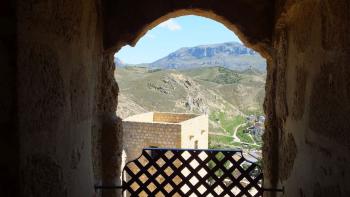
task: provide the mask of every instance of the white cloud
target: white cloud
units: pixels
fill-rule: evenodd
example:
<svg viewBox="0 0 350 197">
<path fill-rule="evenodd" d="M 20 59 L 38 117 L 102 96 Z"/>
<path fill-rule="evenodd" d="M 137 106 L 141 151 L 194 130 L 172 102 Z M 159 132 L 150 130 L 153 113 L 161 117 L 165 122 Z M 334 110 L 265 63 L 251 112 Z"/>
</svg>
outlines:
<svg viewBox="0 0 350 197">
<path fill-rule="evenodd" d="M 177 31 L 182 29 L 182 28 L 174 19 L 170 19 L 160 24 L 159 26 L 165 28 L 169 29 L 171 31 Z"/>
</svg>

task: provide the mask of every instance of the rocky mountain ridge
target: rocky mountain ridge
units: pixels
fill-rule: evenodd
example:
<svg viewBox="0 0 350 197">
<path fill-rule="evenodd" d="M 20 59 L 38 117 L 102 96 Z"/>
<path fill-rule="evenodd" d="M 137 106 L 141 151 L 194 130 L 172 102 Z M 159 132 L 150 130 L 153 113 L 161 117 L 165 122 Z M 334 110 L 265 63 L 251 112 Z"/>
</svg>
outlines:
<svg viewBox="0 0 350 197">
<path fill-rule="evenodd" d="M 152 63 L 146 64 L 139 64 L 142 66 L 148 67 L 152 69 L 188 69 L 208 67 L 217 67 L 219 66 L 231 69 L 232 70 L 242 71 L 248 68 L 252 68 L 258 70 L 262 72 L 266 72 L 266 61 L 256 52 L 251 49 L 246 47 L 240 43 L 236 42 L 227 42 L 218 44 L 202 45 L 194 47 L 190 47 L 182 48 Z M 116 58 L 116 65 L 121 66 L 127 66 Z"/>
</svg>

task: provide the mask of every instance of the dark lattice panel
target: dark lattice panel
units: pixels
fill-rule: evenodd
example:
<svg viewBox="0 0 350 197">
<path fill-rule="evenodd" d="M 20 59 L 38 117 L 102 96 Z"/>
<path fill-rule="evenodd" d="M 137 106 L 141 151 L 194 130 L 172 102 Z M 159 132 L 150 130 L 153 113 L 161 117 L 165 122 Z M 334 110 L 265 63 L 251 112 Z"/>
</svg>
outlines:
<svg viewBox="0 0 350 197">
<path fill-rule="evenodd" d="M 262 196 L 263 192 L 262 186 L 263 176 L 261 172 L 261 168 L 255 164 L 245 160 L 240 150 L 228 150 L 172 149 L 147 148 L 143 150 L 142 155 L 137 159 L 128 163 L 124 169 L 124 175 L 123 188 L 128 196 L 209 196 L 226 196 L 253 197 Z"/>
</svg>

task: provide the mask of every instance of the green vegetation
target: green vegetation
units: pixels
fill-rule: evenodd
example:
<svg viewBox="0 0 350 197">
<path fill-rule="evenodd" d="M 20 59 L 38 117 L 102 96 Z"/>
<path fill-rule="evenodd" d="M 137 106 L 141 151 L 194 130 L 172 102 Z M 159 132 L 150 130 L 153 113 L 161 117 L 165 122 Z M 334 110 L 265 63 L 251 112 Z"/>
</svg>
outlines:
<svg viewBox="0 0 350 197">
<path fill-rule="evenodd" d="M 222 112 L 214 112 L 209 115 L 209 119 L 213 121 L 218 122 L 225 130 L 228 136 L 214 135 L 209 135 L 209 140 L 210 144 L 209 147 L 213 149 L 238 148 L 255 149 L 260 149 L 262 145 L 262 141 L 254 136 L 252 136 L 256 143 L 254 146 L 254 142 L 247 132 L 244 131 L 250 126 L 248 125 L 239 128 L 237 132 L 237 137 L 242 141 L 240 142 L 234 142 L 233 137 L 228 137 L 233 135 L 234 129 L 239 125 L 245 123 L 245 118 L 242 116 L 229 117 L 226 113 Z"/>
<path fill-rule="evenodd" d="M 246 114 L 259 116 L 264 114 L 262 110 L 262 108 L 260 109 L 245 109 L 241 111 L 244 112 Z M 264 98 L 262 95 L 260 103 L 263 103 L 263 98 Z"/>
<path fill-rule="evenodd" d="M 218 135 L 209 135 L 209 141 L 212 142 L 221 143 L 227 145 L 232 144 L 233 140 L 233 138 L 231 137 L 222 136 Z"/>
<path fill-rule="evenodd" d="M 218 67 L 218 74 L 212 79 L 203 79 L 205 80 L 214 82 L 220 84 L 232 84 L 237 83 L 243 78 L 238 73 L 229 69 L 222 67 Z"/>
<path fill-rule="evenodd" d="M 263 142 L 260 136 L 259 138 L 254 136 L 253 137 L 257 145 L 262 146 L 263 144 Z"/>
<path fill-rule="evenodd" d="M 237 137 L 240 138 L 241 142 L 248 143 L 254 143 L 254 142 L 248 134 L 249 133 L 245 133 L 245 130 L 249 127 L 247 126 L 243 127 L 240 127 L 237 132 Z"/>
<path fill-rule="evenodd" d="M 249 144 L 241 143 L 242 150 L 243 149 L 247 149 L 245 150 L 249 149 L 247 150 L 256 149 L 261 149 L 261 146 L 257 145 Z"/>
<path fill-rule="evenodd" d="M 243 149 L 260 149 L 261 147 L 261 145 L 246 144 L 243 142 L 234 142 L 232 137 L 221 136 L 213 135 L 209 135 L 209 148 L 212 149 L 236 149 L 234 148 Z M 247 137 L 249 137 L 248 135 Z"/>
<path fill-rule="evenodd" d="M 231 84 L 238 83 L 241 79 L 240 75 L 228 69 L 224 68 L 219 68 L 219 70 L 220 74 L 216 76 L 213 82 L 220 84 Z"/>
<path fill-rule="evenodd" d="M 243 116 L 239 116 L 231 117 L 224 112 L 214 112 L 209 115 L 209 119 L 213 121 L 215 121 L 221 124 L 221 125 L 225 130 L 228 134 L 232 135 L 234 131 L 233 132 L 234 128 L 243 123 L 244 123 L 244 119 L 245 120 Z"/>
<path fill-rule="evenodd" d="M 198 68 L 194 69 L 184 70 L 184 72 L 190 76 L 194 77 L 197 79 L 205 81 L 213 82 L 217 84 L 238 84 L 243 77 L 238 71 L 234 71 L 227 68 L 216 66 L 218 67 L 202 68 Z"/>
<path fill-rule="evenodd" d="M 250 149 L 253 148 L 260 148 L 261 146 L 261 144 L 253 145 L 254 142 L 251 139 L 248 135 L 248 134 L 242 132 L 240 136 L 239 137 L 241 140 L 241 142 L 235 142 L 233 141 L 233 137 L 216 135 L 209 135 L 209 143 L 210 141 L 209 147 L 213 149 L 217 149 L 234 148 L 240 148 L 242 147 Z M 244 144 L 246 143 L 251 143 L 249 144 Z"/>
<path fill-rule="evenodd" d="M 151 69 L 147 71 L 149 72 L 147 73 L 152 73 L 161 71 L 163 69 Z"/>
</svg>

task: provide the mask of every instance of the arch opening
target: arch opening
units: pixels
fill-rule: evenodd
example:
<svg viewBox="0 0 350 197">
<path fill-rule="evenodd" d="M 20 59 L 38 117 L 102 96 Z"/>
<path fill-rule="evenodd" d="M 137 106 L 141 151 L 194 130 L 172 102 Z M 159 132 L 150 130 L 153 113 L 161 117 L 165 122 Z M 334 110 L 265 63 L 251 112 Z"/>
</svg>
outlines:
<svg viewBox="0 0 350 197">
<path fill-rule="evenodd" d="M 116 53 L 124 46 L 128 45 L 135 46 L 140 39 L 150 30 L 154 28 L 160 24 L 172 18 L 192 15 L 207 18 L 213 20 L 223 25 L 228 29 L 234 33 L 244 45 L 252 49 L 260 54 L 260 55 L 268 60 L 271 60 L 270 47 L 268 39 L 264 40 L 254 40 L 243 33 L 244 28 L 240 25 L 234 23 L 225 17 L 216 13 L 214 10 L 209 10 L 197 8 L 188 8 L 184 9 L 178 9 L 174 11 L 169 12 L 146 23 L 137 28 L 136 33 L 125 35 L 121 37 L 115 45 L 105 52 L 112 54 Z"/>
<path fill-rule="evenodd" d="M 117 67 L 115 76 L 120 88 L 119 101 L 117 114 L 123 118 L 124 135 L 123 140 L 124 161 L 122 167 L 129 161 L 137 158 L 141 152 L 142 148 L 150 147 L 177 148 L 241 148 L 245 150 L 245 156 L 260 163 L 262 156 L 261 150 L 262 142 L 261 136 L 263 132 L 265 119 L 262 106 L 264 98 L 264 91 L 266 76 L 266 61 L 252 50 L 246 48 L 242 43 L 235 43 L 221 43 L 204 46 L 205 52 L 208 56 L 210 50 L 214 51 L 223 48 L 232 52 L 232 56 L 252 57 L 264 62 L 263 71 L 247 66 L 247 62 L 243 63 L 246 69 L 231 68 L 227 65 L 219 66 L 222 61 L 213 65 L 197 66 L 187 69 L 182 65 L 170 67 L 157 67 L 156 63 L 137 64 L 142 62 L 130 64 L 117 58 L 125 50 L 132 50 L 131 46 L 123 49 L 116 54 L 115 62 Z M 259 109 L 254 111 L 249 109 L 242 110 L 238 105 L 245 96 L 234 94 L 239 90 L 252 88 L 257 86 L 255 90 L 244 92 L 250 96 L 261 99 L 253 105 L 259 103 Z M 194 119 L 194 127 L 189 127 L 183 135 L 181 122 L 189 122 Z M 185 48 L 186 52 L 198 50 L 203 55 L 203 45 Z M 207 118 L 207 127 L 199 128 L 195 121 Z M 181 56 L 175 50 L 166 57 L 176 58 Z M 144 45 L 142 38 L 138 36 L 136 48 L 140 44 Z M 166 134 L 167 141 L 158 131 L 166 133 L 169 127 L 171 132 Z M 163 18 L 148 27 L 152 27 L 156 24 L 164 24 Z M 200 61 L 210 61 L 205 55 L 199 57 Z M 178 135 L 175 130 L 176 125 L 181 125 Z M 151 39 L 146 32 L 140 35 Z M 226 31 L 233 35 L 232 31 L 225 26 Z M 184 60 L 179 64 L 185 64 L 190 60 Z M 236 95 L 224 95 L 226 91 Z M 200 78 L 205 75 L 209 75 L 208 79 Z M 148 56 L 145 49 L 143 56 Z M 199 117 L 191 115 L 200 113 Z M 153 34 L 154 29 L 147 33 Z M 214 76 L 209 76 L 215 71 Z M 137 55 L 132 54 L 133 59 Z M 238 96 L 234 99 L 229 97 Z M 216 93 L 216 88 L 220 89 Z M 177 135 L 181 138 L 173 137 Z M 228 146 L 218 146 L 224 144 Z M 130 111 L 123 114 L 126 110 Z M 225 105 L 229 106 L 227 110 Z M 174 18 L 167 19 L 174 20 Z"/>
</svg>

